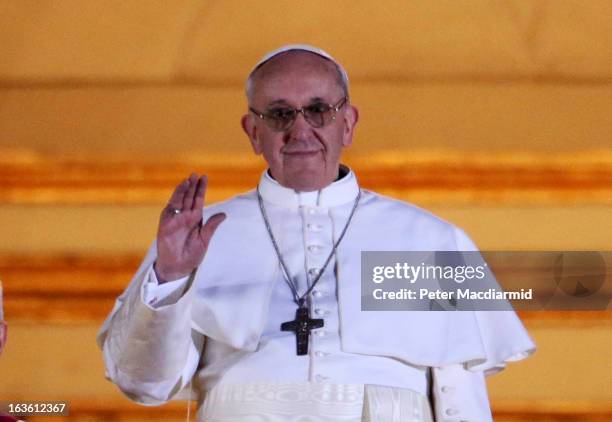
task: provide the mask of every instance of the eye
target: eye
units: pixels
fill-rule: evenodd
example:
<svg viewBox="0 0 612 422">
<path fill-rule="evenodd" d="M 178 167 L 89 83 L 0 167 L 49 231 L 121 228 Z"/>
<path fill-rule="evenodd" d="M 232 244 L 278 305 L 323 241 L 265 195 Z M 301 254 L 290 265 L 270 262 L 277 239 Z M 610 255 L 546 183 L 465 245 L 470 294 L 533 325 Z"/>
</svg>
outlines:
<svg viewBox="0 0 612 422">
<path fill-rule="evenodd" d="M 275 108 L 277 109 L 272 109 L 268 111 L 267 115 L 270 119 L 279 120 L 287 120 L 292 119 L 295 112 L 296 111 L 291 108 Z"/>
</svg>

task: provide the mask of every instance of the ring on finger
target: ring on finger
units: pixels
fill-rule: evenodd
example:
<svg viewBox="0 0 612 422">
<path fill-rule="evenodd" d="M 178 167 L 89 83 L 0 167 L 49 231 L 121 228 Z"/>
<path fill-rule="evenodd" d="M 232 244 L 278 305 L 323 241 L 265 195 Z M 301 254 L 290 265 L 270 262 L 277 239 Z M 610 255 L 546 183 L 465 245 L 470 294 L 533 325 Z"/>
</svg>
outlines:
<svg viewBox="0 0 612 422">
<path fill-rule="evenodd" d="M 170 208 L 170 212 L 173 216 L 176 215 L 177 215 L 181 213 L 181 209 L 176 208 L 172 208 L 171 210 Z"/>
</svg>

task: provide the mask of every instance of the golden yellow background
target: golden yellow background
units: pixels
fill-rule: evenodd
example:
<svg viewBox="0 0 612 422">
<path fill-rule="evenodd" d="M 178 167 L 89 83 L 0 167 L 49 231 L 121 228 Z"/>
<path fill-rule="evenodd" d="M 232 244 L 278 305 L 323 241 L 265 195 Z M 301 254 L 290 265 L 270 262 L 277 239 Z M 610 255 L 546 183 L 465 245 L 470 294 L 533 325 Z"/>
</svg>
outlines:
<svg viewBox="0 0 612 422">
<path fill-rule="evenodd" d="M 238 123 L 246 108 L 242 84 L 252 65 L 267 51 L 287 43 L 304 42 L 321 46 L 342 62 L 350 74 L 352 101 L 362 112 L 353 146 L 345 153 L 364 186 L 416 203 L 464 228 L 483 250 L 612 250 L 612 3 L 606 0 L 455 0 L 292 2 L 230 1 L 0 0 L 0 275 L 5 287 L 5 313 L 10 326 L 8 346 L 0 360 L 0 400 L 70 400 L 72 420 L 181 420 L 185 411 L 182 402 L 154 410 L 132 404 L 104 379 L 101 355 L 93 342 L 97 329 L 154 236 L 158 214 L 175 183 L 193 170 L 210 174 L 209 200 L 218 200 L 253 187 L 264 165 L 251 152 Z M 497 421 L 612 420 L 612 366 L 607 357 L 612 347 L 612 317 L 610 312 L 521 314 L 540 350 L 531 358 L 490 379 L 490 397 Z"/>
</svg>

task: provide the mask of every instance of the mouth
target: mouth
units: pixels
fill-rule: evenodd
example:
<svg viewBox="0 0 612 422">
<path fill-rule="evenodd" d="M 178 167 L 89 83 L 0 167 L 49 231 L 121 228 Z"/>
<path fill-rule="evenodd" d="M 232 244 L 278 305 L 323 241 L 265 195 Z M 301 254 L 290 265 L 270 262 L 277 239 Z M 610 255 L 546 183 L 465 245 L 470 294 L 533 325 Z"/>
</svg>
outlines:
<svg viewBox="0 0 612 422">
<path fill-rule="evenodd" d="M 314 156 L 320 153 L 320 150 L 306 150 L 302 151 L 298 150 L 299 151 L 287 151 L 283 152 L 283 154 L 288 156 L 295 157 L 307 157 Z"/>
</svg>

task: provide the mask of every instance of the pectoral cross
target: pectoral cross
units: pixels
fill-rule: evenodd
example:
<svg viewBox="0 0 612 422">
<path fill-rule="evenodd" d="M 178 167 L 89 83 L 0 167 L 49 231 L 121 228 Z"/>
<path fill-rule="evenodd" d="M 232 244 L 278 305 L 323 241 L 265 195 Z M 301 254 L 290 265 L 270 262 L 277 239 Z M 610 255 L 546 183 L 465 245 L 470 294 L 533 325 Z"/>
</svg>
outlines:
<svg viewBox="0 0 612 422">
<path fill-rule="evenodd" d="M 299 307 L 296 312 L 296 316 L 294 320 L 285 322 L 281 324 L 281 331 L 293 331 L 296 335 L 296 341 L 297 355 L 306 355 L 308 352 L 308 346 L 310 331 L 314 329 L 324 327 L 324 319 L 311 319 L 309 315 L 309 309 L 306 307 Z"/>
</svg>

